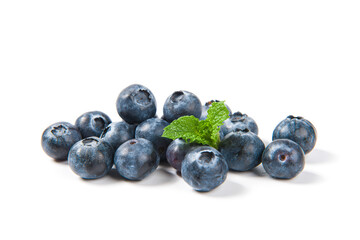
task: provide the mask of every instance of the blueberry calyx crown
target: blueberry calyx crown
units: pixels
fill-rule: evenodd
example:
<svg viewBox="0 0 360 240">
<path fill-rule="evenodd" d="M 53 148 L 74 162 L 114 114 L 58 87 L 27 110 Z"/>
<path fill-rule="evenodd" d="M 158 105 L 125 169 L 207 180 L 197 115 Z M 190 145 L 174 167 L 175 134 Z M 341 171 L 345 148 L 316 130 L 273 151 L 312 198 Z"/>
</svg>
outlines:
<svg viewBox="0 0 360 240">
<path fill-rule="evenodd" d="M 200 153 L 200 155 L 199 160 L 204 162 L 207 163 L 211 162 L 214 159 L 215 155 L 213 152 L 208 151 L 204 151 Z"/>
<path fill-rule="evenodd" d="M 173 93 L 170 98 L 172 102 L 179 102 L 184 96 L 184 92 L 182 91 L 177 91 Z"/>
<path fill-rule="evenodd" d="M 132 94 L 132 96 L 135 102 L 141 105 L 147 105 L 151 103 L 151 95 L 148 90 L 144 89 L 139 89 L 136 93 Z"/>
<path fill-rule="evenodd" d="M 212 103 L 217 102 L 221 102 L 218 100 L 211 100 L 205 103 L 206 108 L 207 107 L 209 107 Z"/>
<path fill-rule="evenodd" d="M 230 121 L 233 122 L 237 122 L 241 121 L 241 122 L 245 120 L 247 118 L 247 114 L 243 114 L 240 112 L 237 112 L 233 113 L 230 117 Z"/>
<path fill-rule="evenodd" d="M 283 154 L 280 154 L 279 156 L 279 160 L 283 162 L 287 159 L 287 155 Z"/>
<path fill-rule="evenodd" d="M 99 142 L 99 141 L 97 138 L 93 137 L 88 137 L 90 138 L 83 139 L 82 142 L 83 145 L 88 147 L 92 147 L 96 146 Z"/>
<path fill-rule="evenodd" d="M 298 116 L 296 117 L 292 115 L 290 115 L 286 118 L 293 120 L 291 119 L 296 119 L 300 120 L 304 118 L 300 116 Z"/>
<path fill-rule="evenodd" d="M 54 126 L 52 130 L 51 131 L 51 132 L 54 136 L 59 137 L 61 136 L 68 130 L 67 127 L 62 124 L 61 124 L 57 126 Z"/>
<path fill-rule="evenodd" d="M 93 119 L 94 123 L 93 123 L 95 128 L 98 129 L 103 129 L 105 126 L 105 121 L 103 117 L 99 116 L 100 117 L 96 117 Z"/>
<path fill-rule="evenodd" d="M 234 133 L 235 132 L 247 133 L 251 131 L 247 128 L 245 127 L 244 127 L 237 127 L 234 129 Z"/>
</svg>

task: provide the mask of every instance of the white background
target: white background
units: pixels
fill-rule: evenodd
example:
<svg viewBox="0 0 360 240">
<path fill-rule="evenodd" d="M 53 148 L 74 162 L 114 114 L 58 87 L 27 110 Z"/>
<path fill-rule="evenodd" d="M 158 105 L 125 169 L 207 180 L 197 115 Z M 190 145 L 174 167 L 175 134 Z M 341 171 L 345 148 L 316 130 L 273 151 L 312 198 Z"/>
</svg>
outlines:
<svg viewBox="0 0 360 240">
<path fill-rule="evenodd" d="M 360 79 L 360 1 L 305 0 L 301 1 L 209 1 L 186 0 L 178 1 L 89 1 L 30 1 L 2 0 L 0 4 L 1 153 L 0 182 L 0 239 L 273 239 L 359 239 L 359 135 L 359 87 L 355 85 Z M 65 163 L 52 160 L 42 151 L 40 143 L 42 131 L 50 124 L 60 121 L 74 122 L 79 115 L 87 111 L 96 110 L 104 111 L 115 121 L 120 121 L 114 105 L 120 90 L 133 83 L 139 83 L 149 87 L 156 96 L 159 117 L 166 97 L 176 90 L 187 90 L 196 94 L 203 102 L 213 99 L 225 100 L 232 110 L 246 113 L 257 121 L 262 139 L 269 144 L 275 125 L 290 114 L 304 116 L 318 128 L 317 148 L 307 156 L 305 169 L 298 177 L 289 181 L 274 180 L 267 176 L 261 166 L 248 173 L 229 173 L 227 181 L 213 192 L 200 194 L 194 191 L 170 168 L 162 167 L 142 182 L 128 182 L 113 175 L 87 182 L 74 174 Z"/>
</svg>

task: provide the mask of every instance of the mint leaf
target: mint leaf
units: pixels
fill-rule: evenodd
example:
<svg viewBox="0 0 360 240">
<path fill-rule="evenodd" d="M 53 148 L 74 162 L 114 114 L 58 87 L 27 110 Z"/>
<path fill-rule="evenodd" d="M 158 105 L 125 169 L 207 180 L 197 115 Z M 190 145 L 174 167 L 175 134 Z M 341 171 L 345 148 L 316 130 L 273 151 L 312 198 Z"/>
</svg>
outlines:
<svg viewBox="0 0 360 240">
<path fill-rule="evenodd" d="M 205 145 L 209 145 L 210 143 L 200 131 L 200 120 L 197 118 L 193 116 L 183 116 L 172 122 L 171 124 L 164 128 L 164 131 L 162 137 L 164 137 L 169 138 L 174 140 L 178 138 L 181 138 L 188 142 L 196 142 Z"/>
<path fill-rule="evenodd" d="M 188 142 L 195 142 L 200 144 L 207 145 L 217 148 L 220 140 L 219 133 L 220 127 L 223 123 L 229 116 L 229 112 L 226 107 L 223 100 L 222 102 L 213 102 L 208 110 L 208 115 L 206 120 L 200 120 L 193 116 L 184 116 L 174 120 L 171 124 L 164 128 L 164 131 L 162 136 L 174 140 L 178 138 L 181 138 Z"/>
<path fill-rule="evenodd" d="M 220 142 L 219 136 L 220 126 L 222 126 L 224 121 L 229 118 L 229 112 L 224 103 L 224 101 L 220 101 L 222 102 L 213 102 L 208 110 L 208 114 L 206 120 L 203 120 L 208 122 L 208 126 L 211 128 L 208 130 L 210 133 L 210 137 L 212 141 L 212 142 L 216 143 L 216 145 Z"/>
<path fill-rule="evenodd" d="M 224 101 L 219 101 L 221 102 L 213 102 L 207 112 L 208 112 L 208 114 L 206 120 L 207 121 L 208 121 L 214 126 L 221 126 L 226 119 L 229 118 L 229 112 L 224 103 Z"/>
</svg>

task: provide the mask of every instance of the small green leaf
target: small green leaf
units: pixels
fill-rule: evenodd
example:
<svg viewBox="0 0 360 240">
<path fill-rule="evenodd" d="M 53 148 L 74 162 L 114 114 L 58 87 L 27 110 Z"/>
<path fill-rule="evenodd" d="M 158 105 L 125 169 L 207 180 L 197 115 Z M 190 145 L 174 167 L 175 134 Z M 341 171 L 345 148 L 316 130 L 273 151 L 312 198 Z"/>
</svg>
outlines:
<svg viewBox="0 0 360 240">
<path fill-rule="evenodd" d="M 217 148 L 220 140 L 219 133 L 220 127 L 223 123 L 229 116 L 229 112 L 226 107 L 223 100 L 222 102 L 213 102 L 208 110 L 208 114 L 207 119 L 201 121 L 193 116 L 184 116 L 174 120 L 171 124 L 164 128 L 164 131 L 162 136 L 173 140 L 181 138 L 188 142 L 195 142 L 200 144 L 207 145 Z"/>
<path fill-rule="evenodd" d="M 206 119 L 204 121 L 208 122 L 209 129 L 207 131 L 213 145 L 217 147 L 218 144 L 220 140 L 219 134 L 220 128 L 224 121 L 229 118 L 229 112 L 224 103 L 224 101 L 219 101 L 221 102 L 213 102 L 208 110 L 208 114 Z"/>
<path fill-rule="evenodd" d="M 221 126 L 226 119 L 229 118 L 229 112 L 224 103 L 224 101 L 219 101 L 221 102 L 213 102 L 207 112 L 208 112 L 208 114 L 206 120 L 210 122 L 213 126 Z"/>
<path fill-rule="evenodd" d="M 180 118 L 179 117 L 176 121 L 175 119 L 171 124 L 164 128 L 164 131 L 162 137 L 164 137 L 175 140 L 176 139 L 181 138 L 185 140 L 186 141 L 192 142 L 196 142 L 207 145 L 207 142 L 201 135 L 199 131 L 199 126 L 200 122 L 199 119 L 193 116 L 184 116 Z"/>
</svg>

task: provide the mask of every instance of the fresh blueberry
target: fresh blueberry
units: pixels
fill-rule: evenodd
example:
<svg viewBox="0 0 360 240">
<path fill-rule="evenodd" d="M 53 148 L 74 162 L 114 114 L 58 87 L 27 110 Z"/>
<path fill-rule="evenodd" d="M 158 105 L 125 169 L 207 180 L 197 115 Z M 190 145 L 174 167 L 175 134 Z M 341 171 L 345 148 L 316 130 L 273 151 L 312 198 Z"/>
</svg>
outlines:
<svg viewBox="0 0 360 240">
<path fill-rule="evenodd" d="M 304 153 L 301 147 L 296 143 L 291 140 L 285 139 L 280 139 L 272 142 L 267 146 L 263 153 L 262 158 L 262 163 L 265 170 L 270 176 L 274 178 L 285 179 L 290 179 L 294 177 L 300 173 L 303 169 L 305 164 L 305 160 Z"/>
<path fill-rule="evenodd" d="M 192 115 L 198 118 L 200 117 L 202 112 L 202 108 L 201 103 L 198 97 L 192 93 L 187 91 L 177 91 L 172 94 L 172 95 L 168 97 L 164 104 L 163 109 L 164 119 L 169 122 L 171 122 L 176 119 L 180 117 L 185 116 Z"/>
<path fill-rule="evenodd" d="M 220 144 L 220 151 L 227 163 L 229 167 L 229 169 L 237 171 L 247 171 L 253 169 L 261 163 L 261 157 L 263 152 L 265 148 L 264 144 L 258 136 L 247 129 L 243 129 L 245 130 L 240 130 L 227 134 Z"/>
<path fill-rule="evenodd" d="M 109 143 L 113 148 L 115 150 L 123 143 L 135 137 L 135 126 L 129 124 L 125 122 L 114 122 L 110 124 L 104 129 L 104 130 L 101 135 L 100 138 Z"/>
<path fill-rule="evenodd" d="M 299 144 L 303 149 L 305 154 L 310 153 L 316 144 L 317 134 L 316 130 L 312 123 L 305 119 L 301 117 L 295 117 L 291 115 L 285 119 L 278 124 L 273 133 L 272 140 L 281 139 L 289 139 Z"/>
<path fill-rule="evenodd" d="M 116 105 L 118 113 L 122 119 L 124 119 L 127 123 L 132 124 L 138 124 L 146 120 L 155 116 L 156 112 L 156 102 L 155 98 L 153 94 L 149 89 L 144 86 L 137 84 L 133 84 L 122 90 L 117 99 Z"/>
<path fill-rule="evenodd" d="M 104 113 L 99 111 L 90 111 L 92 112 L 87 112 L 78 117 L 75 123 L 75 124 L 80 131 L 83 138 L 85 138 L 93 136 L 99 137 L 105 128 L 111 123 L 111 119 Z"/>
<path fill-rule="evenodd" d="M 205 105 L 202 106 L 202 113 L 200 119 L 200 120 L 204 120 L 206 119 L 208 114 L 207 112 L 213 102 L 221 102 L 218 100 L 211 100 L 207 102 L 206 101 Z M 232 113 L 232 112 L 230 108 L 226 103 L 225 105 L 229 112 L 229 117 Z"/>
<path fill-rule="evenodd" d="M 198 145 L 191 143 L 187 143 L 183 140 L 181 139 L 177 139 L 173 141 L 172 141 L 170 145 L 168 147 L 166 153 L 166 158 L 169 164 L 173 167 L 179 172 L 181 171 L 181 166 L 186 154 L 193 148 Z"/>
<path fill-rule="evenodd" d="M 209 191 L 217 187 L 222 184 L 225 180 L 227 175 L 228 170 L 228 166 L 221 153 L 215 149 L 211 147 L 207 146 L 202 146 L 193 149 L 186 154 L 185 158 L 182 163 L 181 172 L 183 178 L 189 185 L 193 187 L 196 191 L 205 192 Z"/>
<path fill-rule="evenodd" d="M 240 112 L 235 112 L 235 113 L 231 115 L 229 119 L 225 120 L 223 125 L 221 126 L 220 131 L 220 137 L 221 139 L 227 135 L 229 133 L 237 130 L 238 129 L 248 129 L 252 132 L 256 134 L 258 134 L 258 127 L 256 123 L 252 118 L 247 115 Z"/>
<path fill-rule="evenodd" d="M 68 153 L 70 149 L 74 144 L 82 139 L 81 134 L 77 127 L 67 122 L 60 122 L 53 124 L 44 130 L 42 136 L 42 147 L 46 154 L 51 157 L 57 160 L 63 160 L 67 159 Z"/>
<path fill-rule="evenodd" d="M 113 163 L 114 150 L 108 143 L 97 137 L 90 137 L 82 140 L 76 143 L 70 150 L 68 158 L 68 162 L 70 167 L 76 174 L 85 179 L 94 179 L 99 178 L 105 176 L 109 172 L 112 167 Z"/>
<path fill-rule="evenodd" d="M 116 168 L 119 174 L 123 177 L 130 180 L 141 180 L 153 172 L 159 166 L 160 158 L 152 143 L 146 139 L 141 138 L 129 140 L 121 145 L 117 150 L 115 154 L 114 160 Z"/>
<path fill-rule="evenodd" d="M 137 126 L 135 132 L 135 138 L 143 138 L 148 140 L 151 141 L 154 146 L 155 149 L 158 153 L 161 159 L 162 160 L 166 160 L 166 152 L 167 148 L 171 142 L 172 140 L 167 138 L 161 137 L 163 133 L 165 127 L 169 125 L 170 124 L 166 121 L 158 118 L 150 118 Z"/>
</svg>

